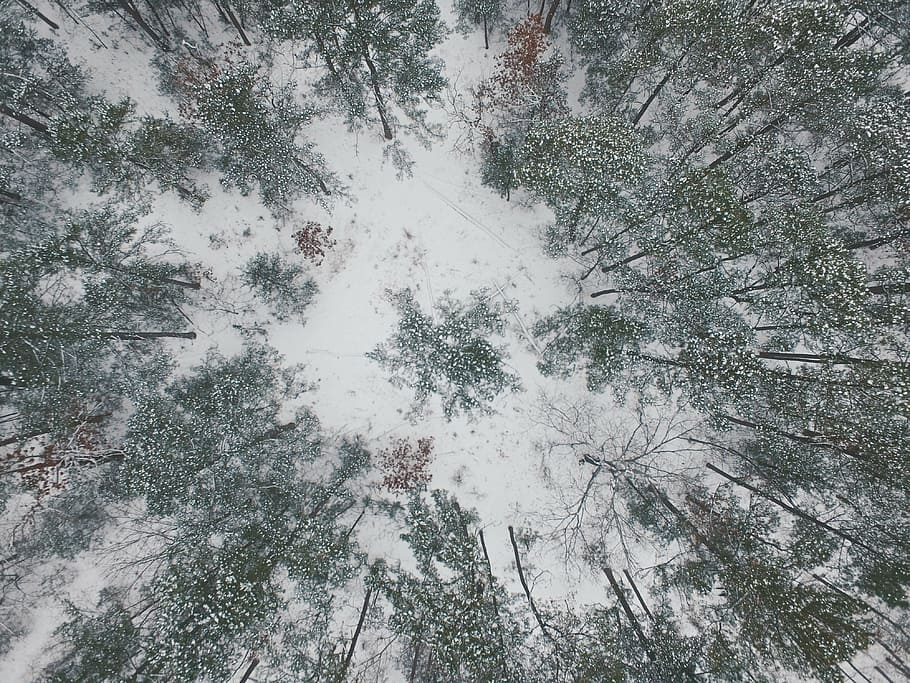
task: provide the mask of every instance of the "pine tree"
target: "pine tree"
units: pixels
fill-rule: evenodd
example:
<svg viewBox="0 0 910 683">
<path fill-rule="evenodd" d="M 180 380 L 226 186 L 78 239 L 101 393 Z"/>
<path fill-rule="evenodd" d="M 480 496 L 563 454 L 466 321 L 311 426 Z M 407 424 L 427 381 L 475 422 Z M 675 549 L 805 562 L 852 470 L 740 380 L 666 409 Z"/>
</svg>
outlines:
<svg viewBox="0 0 910 683">
<path fill-rule="evenodd" d="M 395 0 L 379 3 L 372 0 L 334 0 L 302 6 L 267 3 L 263 30 L 276 39 L 302 39 L 307 41 L 306 53 L 316 58 L 327 71 L 316 86 L 326 96 L 336 101 L 352 126 L 378 119 L 386 140 L 394 137 L 397 109 L 419 126 L 425 126 L 426 106 L 436 101 L 445 83 L 438 60 L 430 57 L 428 52 L 443 38 L 444 30 L 436 3 L 429 0 Z"/>
<path fill-rule="evenodd" d="M 432 394 L 440 394 L 444 414 L 448 420 L 458 413 L 490 412 L 489 403 L 505 390 L 516 391 L 520 388 L 518 377 L 504 368 L 505 352 L 485 339 L 489 335 L 503 333 L 505 325 L 502 306 L 490 303 L 490 296 L 482 291 L 473 293 L 471 302 L 466 305 L 453 301 L 448 295 L 437 302 L 432 318 L 420 310 L 412 292 L 408 289 L 388 294 L 400 314 L 397 331 L 388 343 L 379 346 L 367 355 L 394 372 L 393 383 L 410 387 L 416 392 L 412 412 L 420 412 Z"/>
</svg>

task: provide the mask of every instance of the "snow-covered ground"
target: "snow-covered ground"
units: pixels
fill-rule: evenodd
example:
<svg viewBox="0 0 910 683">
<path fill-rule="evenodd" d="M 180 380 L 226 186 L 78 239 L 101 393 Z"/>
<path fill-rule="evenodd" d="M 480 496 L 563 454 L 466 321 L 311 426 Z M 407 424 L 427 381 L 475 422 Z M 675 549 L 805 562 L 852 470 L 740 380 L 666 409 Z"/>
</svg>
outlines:
<svg viewBox="0 0 910 683">
<path fill-rule="evenodd" d="M 300 201 L 295 216 L 284 225 L 277 224 L 255 196 L 223 191 L 213 177 L 208 183 L 213 195 L 198 213 L 172 195 L 158 196 L 147 220 L 163 222 L 186 257 L 206 270 L 203 295 L 212 310 L 192 314 L 197 340 L 169 345 L 182 367 L 191 367 L 213 346 L 228 355 L 241 347 L 240 328 L 259 328 L 262 339 L 278 349 L 288 364 L 302 364 L 312 389 L 299 396 L 299 402 L 313 407 L 331 434 L 361 434 L 374 452 L 388 446 L 395 437 L 434 437 L 435 447 L 431 486 L 451 490 L 465 507 L 476 508 L 483 523 L 494 575 L 520 593 L 507 527 L 530 527 L 545 534 L 544 512 L 554 504 L 554 492 L 544 477 L 544 462 L 535 442 L 542 436 L 535 417 L 541 392 L 585 395 L 582 379 L 566 381 L 543 378 L 535 367 L 538 353 L 527 331 L 534 319 L 579 296 L 568 274 L 576 264 L 551 259 L 542 253 L 540 234 L 550 215 L 546 209 L 523 202 L 520 194 L 507 201 L 480 184 L 477 160 L 449 103 L 431 112 L 430 119 L 445 133 L 428 148 L 404 132 L 400 141 L 413 160 L 412 175 L 403 178 L 382 153 L 386 144 L 378 127 L 351 133 L 336 115 L 318 119 L 305 130 L 345 188 L 326 208 Z M 385 292 L 410 287 L 425 311 L 446 291 L 461 301 L 478 288 L 513 306 L 505 338 L 495 341 L 508 347 L 509 367 L 520 376 L 523 390 L 495 400 L 493 414 L 447 421 L 434 401 L 420 419 L 407 419 L 413 394 L 390 385 L 386 371 L 364 355 L 390 336 L 398 317 Z M 279 251 L 293 259 L 295 225 L 311 219 L 332 227 L 337 244 L 321 266 L 309 267 L 320 291 L 301 321 L 278 322 L 257 311 L 233 314 L 224 309 L 252 299 L 239 288 L 238 268 L 258 250 Z M 137 35 L 118 28 L 106 32 L 104 18 L 86 17 L 110 47 L 94 50 L 86 31 L 63 27 L 71 54 L 91 68 L 94 86 L 110 96 L 128 95 L 140 102 L 140 109 L 159 114 L 173 105 L 155 92 L 149 53 Z M 544 542 L 526 563 L 533 568 L 533 589 L 538 599 L 576 597 L 583 602 L 603 599 L 603 590 L 574 565 L 567 566 L 557 544 Z M 455 98 L 492 71 L 494 56 L 504 48 L 503 36 L 494 34 L 489 52 L 477 36 L 452 33 L 438 51 Z M 32 629 L 0 663 L 0 681 L 29 681 L 47 657 L 46 646 L 62 613 L 59 605 L 45 605 L 31 613 Z M 82 558 L 86 564 L 60 597 L 88 605 L 103 582 L 104 569 L 92 566 L 93 558 Z M 396 544 L 387 529 L 365 523 L 358 540 L 371 556 L 395 560 Z M 548 466 L 582 469 L 574 459 Z M 350 596 L 353 610 L 361 597 Z"/>
</svg>

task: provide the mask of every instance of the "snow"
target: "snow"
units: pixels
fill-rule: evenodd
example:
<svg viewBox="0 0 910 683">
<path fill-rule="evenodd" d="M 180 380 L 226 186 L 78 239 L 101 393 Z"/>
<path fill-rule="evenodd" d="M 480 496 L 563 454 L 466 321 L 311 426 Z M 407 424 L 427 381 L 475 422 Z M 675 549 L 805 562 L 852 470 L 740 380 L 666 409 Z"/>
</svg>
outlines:
<svg viewBox="0 0 910 683">
<path fill-rule="evenodd" d="M 550 507 L 542 460 L 535 447 L 535 403 L 539 392 L 584 391 L 583 379 L 569 382 L 543 378 L 535 367 L 539 350 L 527 331 L 534 319 L 573 299 L 577 293 L 566 274 L 575 265 L 546 258 L 541 248 L 541 231 L 551 216 L 546 209 L 523 202 L 520 193 L 507 202 L 479 183 L 478 160 L 466 149 L 465 132 L 452 112 L 440 107 L 429 116 L 445 133 L 428 148 L 403 132 L 399 141 L 413 160 L 413 176 L 402 178 L 385 157 L 380 128 L 350 132 L 338 116 L 319 118 L 305 130 L 346 188 L 326 209 L 312 202 L 299 201 L 293 219 L 278 226 L 255 196 L 223 191 L 215 177 L 203 178 L 213 195 L 198 213 L 171 193 L 156 197 L 148 221 L 166 223 L 181 252 L 204 269 L 202 313 L 192 314 L 197 340 L 167 346 L 184 370 L 198 363 L 210 347 L 229 355 L 239 350 L 243 338 L 236 326 L 263 329 L 265 339 L 284 356 L 286 364 L 302 364 L 311 389 L 298 396 L 299 404 L 313 407 L 329 434 L 364 436 L 374 453 L 400 438 L 434 437 L 435 447 L 431 486 L 451 490 L 465 508 L 476 508 L 483 523 L 494 576 L 520 592 L 507 526 L 540 528 L 540 509 Z M 390 385 L 387 372 L 364 355 L 390 336 L 397 316 L 385 292 L 410 287 L 426 312 L 444 291 L 464 301 L 472 290 L 486 288 L 497 298 L 518 301 L 502 343 L 508 348 L 508 369 L 519 374 L 525 391 L 501 396 L 492 404 L 495 414 L 446 420 L 437 402 L 416 422 L 405 418 L 413 400 L 410 390 Z M 256 251 L 280 252 L 293 259 L 295 224 L 312 220 L 333 227 L 338 244 L 321 265 L 308 267 L 320 290 L 301 321 L 275 322 L 255 308 L 235 315 L 225 310 L 251 308 L 251 297 L 239 288 L 239 269 Z M 98 15 L 85 18 L 111 47 L 95 51 L 85 30 L 62 28 L 71 55 L 90 66 L 93 86 L 113 99 L 126 94 L 138 101 L 140 112 L 175 115 L 173 103 L 156 92 L 147 49 L 137 35 Z M 60 604 L 42 605 L 31 614 L 32 628 L 0 662 L 0 680 L 29 682 L 48 658 L 47 646 L 63 616 Z M 450 83 L 464 90 L 488 74 L 505 41 L 493 31 L 489 52 L 476 37 L 452 33 L 439 50 Z M 562 561 L 561 552 L 536 552 L 522 562 L 532 568 L 535 599 L 565 598 L 578 591 L 582 602 L 603 599 L 602 589 Z M 359 542 L 370 555 L 407 563 L 406 550 L 393 530 L 373 520 L 359 528 Z M 98 558 L 81 557 L 77 577 L 60 597 L 88 606 L 104 581 Z M 362 590 L 353 585 L 348 608 L 355 620 Z M 116 40 L 103 28 L 109 22 Z"/>
</svg>

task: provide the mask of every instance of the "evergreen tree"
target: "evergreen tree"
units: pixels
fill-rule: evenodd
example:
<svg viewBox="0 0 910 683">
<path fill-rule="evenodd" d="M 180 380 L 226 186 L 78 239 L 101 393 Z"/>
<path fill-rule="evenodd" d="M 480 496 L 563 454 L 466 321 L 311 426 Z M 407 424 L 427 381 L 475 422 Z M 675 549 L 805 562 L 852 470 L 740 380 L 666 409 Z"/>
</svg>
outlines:
<svg viewBox="0 0 910 683">
<path fill-rule="evenodd" d="M 492 575 L 488 566 L 480 556 L 475 528 L 479 520 L 472 511 L 464 510 L 453 497 L 442 491 L 433 491 L 429 502 L 414 492 L 408 502 L 406 519 L 407 531 L 403 536 L 417 561 L 418 572 L 414 573 L 380 564 L 374 567 L 370 579 L 390 604 L 389 626 L 393 633 L 406 638 L 402 667 L 412 681 L 528 681 L 513 650 L 520 644 L 523 634 L 511 611 L 509 598 Z"/>
<path fill-rule="evenodd" d="M 269 306 L 278 320 L 283 320 L 290 316 L 300 316 L 312 301 L 317 291 L 316 283 L 310 278 L 305 278 L 303 267 L 285 260 L 280 254 L 259 252 L 245 264 L 241 278 L 244 285 Z"/>
<path fill-rule="evenodd" d="M 465 32 L 472 30 L 472 26 L 482 24 L 483 28 L 485 49 L 489 49 L 489 29 L 502 19 L 504 10 L 502 0 L 455 0 L 455 8 L 458 18 L 457 25 L 458 31 Z"/>
<path fill-rule="evenodd" d="M 0 328 L 0 383 L 4 387 L 3 404 L 18 411 L 17 429 L 7 440 L 12 443 L 32 435 L 49 432 L 56 436 L 66 433 L 91 415 L 109 414 L 123 393 L 122 383 L 130 369 L 139 366 L 153 355 L 149 343 L 156 339 L 196 337 L 193 331 L 182 331 L 187 322 L 180 307 L 200 285 L 191 277 L 187 264 L 166 261 L 152 256 L 154 250 L 167 242 L 161 225 L 138 229 L 141 211 L 122 211 L 108 204 L 89 211 L 55 217 L 57 222 L 49 224 L 37 217 L 17 223 L 28 240 L 4 245 L 0 306 L 5 313 Z"/>
<path fill-rule="evenodd" d="M 222 184 L 237 187 L 246 195 L 256 187 L 263 203 L 277 216 L 285 217 L 291 213 L 293 201 L 305 195 L 328 195 L 331 179 L 324 166 L 324 162 L 311 143 L 300 140 L 301 128 L 311 120 L 313 112 L 297 105 L 290 87 L 275 88 L 249 62 L 222 67 L 210 67 L 201 81 L 185 81 L 186 93 L 190 98 L 193 117 L 203 128 L 218 150 L 214 165 L 223 172 Z"/>
<path fill-rule="evenodd" d="M 392 0 L 380 3 L 373 0 L 333 0 L 329 2 L 292 4 L 264 2 L 264 30 L 273 38 L 307 41 L 306 53 L 317 58 L 327 72 L 316 85 L 322 93 L 335 100 L 352 125 L 378 119 L 387 140 L 394 138 L 395 108 L 420 126 L 425 126 L 426 105 L 436 100 L 445 83 L 438 60 L 430 57 L 429 52 L 444 36 L 444 27 L 439 18 L 439 9 L 433 0 Z"/>
<path fill-rule="evenodd" d="M 351 577 L 358 561 L 345 516 L 357 502 L 349 483 L 366 466 L 369 456 L 357 442 L 325 443 L 315 416 L 304 410 L 290 423 L 279 420 L 280 405 L 295 390 L 292 373 L 280 370 L 274 351 L 249 345 L 237 358 L 225 359 L 213 354 L 192 374 L 161 389 L 150 387 L 136 395 L 136 410 L 129 422 L 118 479 L 121 496 L 141 499 L 148 513 L 140 522 L 154 535 L 162 524 L 167 528 L 167 542 L 139 561 L 154 569 L 138 587 L 103 594 L 97 617 L 80 611 L 60 629 L 62 653 L 45 674 L 51 680 L 152 680 L 162 677 L 191 680 L 201 677 L 228 677 L 243 649 L 259 641 L 260 632 L 289 609 L 313 613 L 315 623 L 327 624 L 333 605 L 332 594 Z M 283 658 L 281 649 L 262 651 L 262 657 Z M 324 647 L 327 638 L 306 645 Z M 100 636 L 110 628 L 109 640 Z"/>
<path fill-rule="evenodd" d="M 503 306 L 491 303 L 489 295 L 482 291 L 473 293 L 471 302 L 467 305 L 457 303 L 448 296 L 436 303 L 434 315 L 430 316 L 420 310 L 411 291 L 407 289 L 389 295 L 400 316 L 397 331 L 388 343 L 375 348 L 368 356 L 394 372 L 392 383 L 411 387 L 416 392 L 412 411 L 420 412 L 432 394 L 440 394 L 444 414 L 448 420 L 458 413 L 490 412 L 489 403 L 505 390 L 516 391 L 520 388 L 518 377 L 504 368 L 505 354 L 503 350 L 492 345 L 485 337 L 492 334 L 502 335 L 505 326 Z"/>
</svg>

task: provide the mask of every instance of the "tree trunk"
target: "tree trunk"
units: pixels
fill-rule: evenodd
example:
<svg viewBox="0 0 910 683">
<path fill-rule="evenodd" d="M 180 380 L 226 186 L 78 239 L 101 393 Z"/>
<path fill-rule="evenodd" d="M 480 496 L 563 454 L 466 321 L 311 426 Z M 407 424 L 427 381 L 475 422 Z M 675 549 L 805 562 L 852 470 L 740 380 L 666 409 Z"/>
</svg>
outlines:
<svg viewBox="0 0 910 683">
<path fill-rule="evenodd" d="M 483 15 L 483 25 L 484 37 L 485 49 L 488 50 L 489 48 L 488 27 L 488 24 L 486 15 Z"/>
<path fill-rule="evenodd" d="M 144 19 L 132 0 L 117 0 L 117 4 L 132 18 L 143 32 L 152 39 L 152 41 L 164 50 L 169 50 L 167 43 Z"/>
<path fill-rule="evenodd" d="M 47 429 L 39 429 L 20 434 L 0 440 L 0 447 L 3 447 L 28 440 L 49 432 Z"/>
<path fill-rule="evenodd" d="M 641 106 L 632 121 L 633 125 L 637 125 L 655 99 L 656 99 L 662 90 L 676 72 L 677 72 L 689 50 L 694 43 L 694 41 L 687 45 L 680 56 L 676 61 L 672 68 L 668 70 L 664 77 Z"/>
<path fill-rule="evenodd" d="M 789 361 L 818 364 L 849 365 L 872 366 L 887 366 L 891 361 L 876 359 L 868 359 L 842 355 L 826 356 L 811 354 L 782 352 L 766 351 L 759 351 L 756 356 L 764 359 Z"/>
<path fill-rule="evenodd" d="M 509 525 L 508 530 L 518 573 L 520 581 L 534 616 L 541 629 L 543 635 L 555 645 L 555 641 L 549 631 L 543 620 L 541 615 L 534 601 L 525 577 L 522 566 L 513 527 Z"/>
<path fill-rule="evenodd" d="M 253 672 L 259 663 L 260 661 L 258 657 L 254 656 L 251 661 L 250 664 L 244 673 L 239 682 L 240 683 L 247 683 Z"/>
<path fill-rule="evenodd" d="M 602 267 L 602 273 L 608 273 L 620 267 L 645 257 L 649 256 L 652 253 L 648 251 L 644 251 L 632 255 L 610 265 Z"/>
<path fill-rule="evenodd" d="M 865 249 L 873 249 L 881 247 L 900 239 L 910 238 L 910 230 L 900 230 L 898 232 L 883 236 L 855 242 L 845 245 L 846 249 L 850 250 Z"/>
<path fill-rule="evenodd" d="M 385 139 L 389 140 L 393 139 L 393 133 L 388 122 L 386 115 L 386 107 L 380 89 L 378 74 L 372 59 L 370 58 L 368 48 L 364 45 L 362 49 L 362 55 L 370 73 L 370 77 L 376 105 L 382 126 Z"/>
<path fill-rule="evenodd" d="M 731 150 L 723 154 L 715 159 L 708 165 L 708 169 L 712 169 L 748 148 L 762 135 L 768 132 L 787 119 L 788 113 L 781 114 L 754 133 L 751 134 Z"/>
<path fill-rule="evenodd" d="M 52 29 L 57 30 L 59 29 L 59 25 L 48 17 L 26 0 L 16 0 L 20 5 L 36 16 Z"/>
<path fill-rule="evenodd" d="M 247 36 L 247 35 L 242 26 L 236 17 L 228 2 L 225 0 L 224 5 L 224 11 L 230 22 L 241 38 L 245 46 L 251 46 L 251 43 Z"/>
<path fill-rule="evenodd" d="M 295 160 L 296 165 L 310 175 L 316 182 L 322 192 L 326 195 L 331 195 L 331 192 L 319 174 L 311 167 L 298 159 Z"/>
<path fill-rule="evenodd" d="M 630 573 L 626 568 L 623 572 L 630 584 L 638 600 L 649 619 L 654 623 L 654 617 L 642 596 Z"/>
<path fill-rule="evenodd" d="M 877 550 L 867 545 L 852 535 L 826 523 L 798 508 L 789 504 L 773 495 L 762 491 L 751 484 L 726 472 L 710 463 L 705 463 L 707 468 L 731 482 L 761 497 L 793 515 L 810 522 L 818 527 L 871 552 L 879 554 Z"/>
<path fill-rule="evenodd" d="M 367 613 L 372 595 L 372 589 L 370 586 L 366 591 L 358 622 L 340 672 L 339 671 L 338 683 L 342 683 L 350 666 L 355 650 Z"/>
<path fill-rule="evenodd" d="M 98 337 L 125 340 L 145 340 L 165 338 L 196 339 L 197 334 L 193 331 L 185 332 L 163 332 L 159 331 L 155 332 L 123 331 L 107 331 L 97 333 Z"/>
<path fill-rule="evenodd" d="M 630 606 L 615 578 L 611 570 L 607 567 L 603 567 L 602 569 L 610 584 L 634 630 L 638 639 L 651 661 L 655 661 L 655 656 L 649 642 L 645 636 L 643 631 L 637 618 L 632 611 Z"/>
<path fill-rule="evenodd" d="M 0 113 L 1 113 L 31 128 L 36 132 L 43 135 L 49 135 L 49 130 L 47 125 L 37 120 L 26 114 L 12 109 L 4 104 L 0 103 Z"/>
<path fill-rule="evenodd" d="M 550 34 L 553 20 L 556 12 L 562 0 L 552 0 L 544 22 L 543 30 L 545 34 Z M 543 2 L 541 8 L 543 10 Z"/>
</svg>

